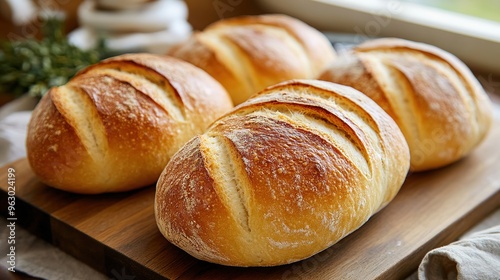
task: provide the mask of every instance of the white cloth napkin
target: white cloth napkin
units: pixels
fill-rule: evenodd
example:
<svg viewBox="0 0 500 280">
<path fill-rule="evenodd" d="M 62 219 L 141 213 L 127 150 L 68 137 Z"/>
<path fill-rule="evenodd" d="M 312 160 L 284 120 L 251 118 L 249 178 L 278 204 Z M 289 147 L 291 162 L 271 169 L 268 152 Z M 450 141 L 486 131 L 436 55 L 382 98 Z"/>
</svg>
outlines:
<svg viewBox="0 0 500 280">
<path fill-rule="evenodd" d="M 27 95 L 17 99 L 5 105 L 0 108 L 0 166 L 2 166 L 25 156 L 26 155 L 25 142 L 27 125 L 31 116 L 31 111 L 34 107 L 36 105 L 37 99 Z"/>
<path fill-rule="evenodd" d="M 433 250 L 427 253 L 420 265 L 418 271 L 418 278 L 422 280 L 447 279 L 452 280 L 467 280 L 471 279 L 484 280 L 500 280 L 500 225 L 472 234 L 463 239 Z"/>
</svg>

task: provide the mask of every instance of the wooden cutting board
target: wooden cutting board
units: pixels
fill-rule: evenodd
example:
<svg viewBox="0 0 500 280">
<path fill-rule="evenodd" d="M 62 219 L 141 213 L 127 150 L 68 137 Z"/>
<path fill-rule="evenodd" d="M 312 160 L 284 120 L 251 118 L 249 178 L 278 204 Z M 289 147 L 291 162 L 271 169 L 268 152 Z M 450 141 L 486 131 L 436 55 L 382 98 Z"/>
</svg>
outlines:
<svg viewBox="0 0 500 280">
<path fill-rule="evenodd" d="M 417 268 L 424 254 L 433 248 L 452 242 L 465 231 L 500 206 L 500 150 L 497 144 L 500 140 L 500 109 L 496 104 L 494 125 L 486 140 L 468 157 L 450 166 L 434 171 L 417 174 L 410 174 L 401 190 L 393 201 L 358 230 L 330 248 L 306 260 L 288 265 L 265 268 L 235 268 L 216 265 L 196 260 L 165 240 L 156 227 L 153 210 L 154 186 L 127 193 L 99 195 L 78 195 L 52 189 L 39 182 L 31 171 L 26 159 L 19 160 L 0 169 L 0 199 L 2 203 L 1 213 L 8 217 L 6 204 L 8 187 L 8 168 L 15 168 L 16 202 L 16 223 L 23 226 L 98 270 L 118 279 L 351 279 L 402 279 Z"/>
</svg>

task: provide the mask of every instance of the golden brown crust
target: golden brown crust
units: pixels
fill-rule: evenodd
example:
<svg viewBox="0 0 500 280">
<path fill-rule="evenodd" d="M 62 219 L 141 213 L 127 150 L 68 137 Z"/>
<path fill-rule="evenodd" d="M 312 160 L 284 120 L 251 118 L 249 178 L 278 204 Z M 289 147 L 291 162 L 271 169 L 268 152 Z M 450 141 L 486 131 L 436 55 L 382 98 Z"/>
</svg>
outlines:
<svg viewBox="0 0 500 280">
<path fill-rule="evenodd" d="M 172 155 L 193 136 L 203 132 L 211 122 L 232 108 L 232 103 L 227 93 L 221 85 L 203 71 L 187 63 L 174 58 L 145 54 L 130 54 L 107 59 L 80 72 L 64 86 L 53 88 L 46 94 L 34 111 L 28 130 L 27 143 L 27 153 L 32 169 L 42 181 L 53 187 L 79 193 L 95 193 L 125 191 L 153 184 Z"/>
<path fill-rule="evenodd" d="M 352 52 L 334 61 L 320 77 L 321 79 L 351 86 L 361 91 L 377 102 L 398 124 L 403 132 L 410 147 L 412 158 L 412 171 L 422 171 L 441 167 L 454 162 L 470 153 L 484 138 L 491 125 L 491 105 L 489 99 L 477 80 L 465 64 L 449 53 L 430 45 L 392 38 L 369 41 L 356 47 Z"/>
<path fill-rule="evenodd" d="M 409 151 L 401 131 L 390 117 L 370 99 L 354 89 L 330 83 L 310 80 L 293 80 L 270 87 L 238 106 L 231 112 L 218 120 L 203 134 L 193 139 L 174 156 L 163 172 L 158 182 L 155 203 L 156 218 L 159 229 L 168 240 L 194 256 L 207 261 L 234 266 L 266 266 L 290 263 L 310 256 L 325 249 L 359 227 L 395 197 L 405 178 L 409 167 Z"/>
<path fill-rule="evenodd" d="M 205 70 L 225 86 L 232 97 L 235 104 L 239 104 L 255 93 L 266 87 L 285 80 L 300 78 L 316 78 L 336 56 L 334 49 L 326 38 L 318 31 L 298 20 L 284 15 L 261 15 L 257 16 L 243 16 L 221 20 L 210 25 L 204 30 L 195 34 L 186 42 L 173 48 L 169 54 L 187 61 Z"/>
</svg>

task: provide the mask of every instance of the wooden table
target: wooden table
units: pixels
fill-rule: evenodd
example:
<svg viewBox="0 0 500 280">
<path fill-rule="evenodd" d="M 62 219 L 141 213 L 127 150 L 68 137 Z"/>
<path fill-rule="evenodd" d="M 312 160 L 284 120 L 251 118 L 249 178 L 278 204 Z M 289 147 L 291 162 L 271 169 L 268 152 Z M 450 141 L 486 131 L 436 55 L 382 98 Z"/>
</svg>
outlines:
<svg viewBox="0 0 500 280">
<path fill-rule="evenodd" d="M 0 201 L 7 201 L 8 191 L 8 168 L 15 169 L 16 202 L 15 211 L 16 223 L 20 225 L 98 270 L 111 276 L 115 273 L 135 276 L 139 279 L 294 279 L 302 277 L 317 279 L 396 279 L 405 277 L 416 269 L 425 253 L 435 247 L 450 243 L 485 216 L 500 207 L 500 152 L 496 145 L 500 140 L 500 107 L 495 104 L 495 119 L 493 127 L 486 140 L 468 157 L 447 167 L 433 171 L 409 175 L 401 190 L 393 201 L 358 230 L 328 249 L 306 260 L 288 265 L 265 268 L 235 268 L 216 265 L 197 260 L 163 239 L 156 226 L 153 211 L 154 186 L 126 193 L 98 195 L 77 195 L 53 189 L 39 182 L 30 169 L 26 158 L 0 168 Z M 6 206 L 4 202 L 0 210 L 4 216 L 9 217 Z"/>
</svg>

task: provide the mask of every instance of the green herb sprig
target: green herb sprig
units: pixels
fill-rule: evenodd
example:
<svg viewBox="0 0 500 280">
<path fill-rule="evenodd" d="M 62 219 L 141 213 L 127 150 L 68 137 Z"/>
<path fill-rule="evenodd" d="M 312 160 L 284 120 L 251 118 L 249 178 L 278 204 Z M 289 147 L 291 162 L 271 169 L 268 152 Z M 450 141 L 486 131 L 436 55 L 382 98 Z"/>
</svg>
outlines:
<svg viewBox="0 0 500 280">
<path fill-rule="evenodd" d="M 19 96 L 27 93 L 34 96 L 41 97 L 52 87 L 64 84 L 80 70 L 89 65 L 96 63 L 106 57 L 106 49 L 102 39 L 97 48 L 90 50 L 83 50 L 69 43 L 64 33 L 64 21 L 56 17 L 45 19 L 42 23 L 42 39 L 40 40 L 33 38 L 17 41 L 9 41 L 3 42 L 0 46 L 0 93 L 5 93 Z"/>
</svg>

